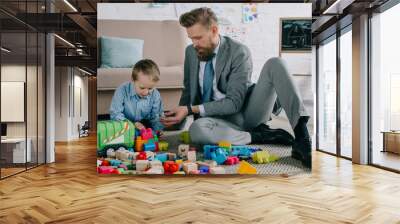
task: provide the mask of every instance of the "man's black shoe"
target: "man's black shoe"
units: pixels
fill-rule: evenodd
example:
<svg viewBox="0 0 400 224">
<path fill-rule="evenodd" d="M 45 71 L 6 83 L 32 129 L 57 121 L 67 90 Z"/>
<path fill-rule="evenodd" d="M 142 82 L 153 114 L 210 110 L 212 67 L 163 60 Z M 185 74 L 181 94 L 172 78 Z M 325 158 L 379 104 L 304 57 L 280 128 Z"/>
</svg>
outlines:
<svg viewBox="0 0 400 224">
<path fill-rule="evenodd" d="M 294 141 L 294 140 L 293 136 L 286 131 L 282 129 L 273 129 L 269 128 L 269 126 L 265 124 L 261 124 L 255 128 L 251 131 L 250 132 L 252 140 L 252 143 L 259 144 L 275 144 L 292 145 Z"/>
<path fill-rule="evenodd" d="M 310 168 L 312 167 L 311 148 L 312 148 L 311 144 L 311 140 L 309 138 L 306 138 L 302 139 L 296 139 L 292 147 L 292 158 L 299 160 L 300 160 L 305 167 Z"/>
</svg>

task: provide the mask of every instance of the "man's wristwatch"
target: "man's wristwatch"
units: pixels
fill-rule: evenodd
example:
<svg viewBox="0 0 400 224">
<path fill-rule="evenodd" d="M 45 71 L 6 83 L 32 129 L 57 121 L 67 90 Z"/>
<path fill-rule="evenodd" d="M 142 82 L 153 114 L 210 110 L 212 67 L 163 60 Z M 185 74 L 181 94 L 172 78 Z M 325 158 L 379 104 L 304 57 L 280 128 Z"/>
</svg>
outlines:
<svg viewBox="0 0 400 224">
<path fill-rule="evenodd" d="M 188 113 L 188 115 L 193 115 L 193 111 L 192 110 L 191 105 L 187 105 Z"/>
</svg>

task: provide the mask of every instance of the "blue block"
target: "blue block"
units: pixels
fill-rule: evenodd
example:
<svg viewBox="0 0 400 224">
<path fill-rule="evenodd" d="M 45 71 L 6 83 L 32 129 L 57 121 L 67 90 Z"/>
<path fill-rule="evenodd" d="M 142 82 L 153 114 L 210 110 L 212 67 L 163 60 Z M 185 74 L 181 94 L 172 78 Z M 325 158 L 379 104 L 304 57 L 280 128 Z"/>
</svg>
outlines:
<svg viewBox="0 0 400 224">
<path fill-rule="evenodd" d="M 119 166 L 122 162 L 123 161 L 112 159 L 114 160 L 111 160 L 109 161 L 111 166 Z"/>
<path fill-rule="evenodd" d="M 227 153 L 225 149 L 223 148 L 217 148 L 217 149 L 211 152 L 211 159 L 217 162 L 218 165 L 220 165 L 224 163 L 226 161 L 227 157 Z"/>
<path fill-rule="evenodd" d="M 155 151 L 156 148 L 155 143 L 148 143 L 144 144 L 144 151 Z"/>
<path fill-rule="evenodd" d="M 200 173 L 209 173 L 209 167 L 207 166 L 200 166 L 199 169 Z"/>
<path fill-rule="evenodd" d="M 136 128 L 135 129 L 135 136 L 140 136 L 140 130 Z"/>
<path fill-rule="evenodd" d="M 167 161 L 168 157 L 169 156 L 165 153 L 160 153 L 162 154 L 158 154 L 155 156 L 155 160 L 156 159 L 160 161 L 163 162 Z"/>
<path fill-rule="evenodd" d="M 208 160 L 212 159 L 211 156 L 211 152 L 215 151 L 215 150 L 220 147 L 213 145 L 204 145 L 203 148 L 204 156 L 203 154 L 204 158 L 204 159 Z"/>
</svg>

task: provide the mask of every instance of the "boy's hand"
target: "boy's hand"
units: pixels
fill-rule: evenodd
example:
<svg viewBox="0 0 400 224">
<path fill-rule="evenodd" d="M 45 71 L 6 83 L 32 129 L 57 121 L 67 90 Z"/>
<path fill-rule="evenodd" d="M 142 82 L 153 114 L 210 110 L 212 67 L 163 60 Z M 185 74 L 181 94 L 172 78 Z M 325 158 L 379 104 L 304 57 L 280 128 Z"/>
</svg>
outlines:
<svg viewBox="0 0 400 224">
<path fill-rule="evenodd" d="M 188 111 L 186 106 L 180 106 L 170 111 L 166 111 L 165 114 L 166 117 L 162 117 L 160 120 L 163 125 L 167 127 L 179 123 L 188 115 Z"/>
<path fill-rule="evenodd" d="M 141 123 L 139 122 L 135 122 L 135 127 L 140 130 L 143 129 L 145 129 L 145 126 Z"/>
</svg>

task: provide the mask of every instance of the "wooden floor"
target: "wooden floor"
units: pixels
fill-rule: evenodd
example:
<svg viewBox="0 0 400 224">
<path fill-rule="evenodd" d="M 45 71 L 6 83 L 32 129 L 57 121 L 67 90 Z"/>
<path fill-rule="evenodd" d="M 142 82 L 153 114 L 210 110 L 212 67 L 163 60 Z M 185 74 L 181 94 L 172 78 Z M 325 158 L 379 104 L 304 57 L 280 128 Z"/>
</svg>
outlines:
<svg viewBox="0 0 400 224">
<path fill-rule="evenodd" d="M 353 165 L 348 161 L 317 152 L 313 156 L 313 173 L 308 175 L 289 177 L 234 177 L 218 178 L 192 177 L 188 178 L 176 177 L 166 177 L 98 176 L 95 169 L 96 158 L 95 138 L 92 137 L 66 144 L 57 144 L 55 164 L 40 167 L 0 181 L 0 223 L 167 223 L 375 223 L 400 223 L 400 175 L 368 166 Z"/>
</svg>

